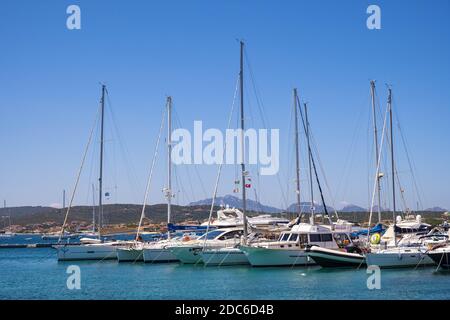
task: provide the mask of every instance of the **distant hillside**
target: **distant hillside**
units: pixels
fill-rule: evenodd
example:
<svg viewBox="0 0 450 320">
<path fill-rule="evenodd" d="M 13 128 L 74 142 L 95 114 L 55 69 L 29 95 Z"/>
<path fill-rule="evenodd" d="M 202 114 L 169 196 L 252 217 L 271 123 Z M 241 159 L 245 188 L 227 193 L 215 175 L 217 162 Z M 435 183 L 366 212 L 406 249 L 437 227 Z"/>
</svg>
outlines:
<svg viewBox="0 0 450 320">
<path fill-rule="evenodd" d="M 50 207 L 29 207 L 13 207 L 4 209 L 0 209 L 0 216 L 11 216 L 11 224 L 16 225 L 38 224 L 45 222 L 53 222 L 62 224 L 66 210 L 58 209 Z M 106 224 L 118 224 L 122 223 L 129 224 L 133 224 L 138 223 L 143 205 L 127 204 L 116 204 L 114 205 L 104 205 L 104 219 Z M 187 207 L 172 205 L 172 218 L 174 222 L 179 222 L 189 220 L 201 222 L 208 218 L 210 206 L 201 206 Z M 167 204 L 147 205 L 145 213 L 146 218 L 152 222 L 156 223 L 160 223 L 167 220 Z M 77 221 L 90 223 L 92 220 L 92 206 L 73 206 L 69 214 L 68 222 Z M 6 219 L 0 222 L 0 230 L 7 223 Z"/>
<path fill-rule="evenodd" d="M 424 211 L 437 212 L 445 212 L 448 210 L 443 208 L 436 206 L 435 207 L 429 208 Z"/>
<path fill-rule="evenodd" d="M 216 197 L 215 204 L 219 206 L 221 205 L 225 206 L 228 205 L 231 207 L 242 209 L 243 205 L 242 199 L 232 195 L 226 195 L 222 197 Z M 283 210 L 277 208 L 265 205 L 251 199 L 247 199 L 247 209 L 251 211 L 259 212 L 272 213 L 278 213 Z M 212 201 L 212 197 L 208 199 L 206 199 L 190 203 L 189 206 L 207 205 L 211 205 Z"/>
<path fill-rule="evenodd" d="M 301 202 L 301 208 L 302 212 L 307 212 L 308 214 L 311 210 L 311 203 L 309 202 Z M 316 203 L 314 207 L 315 211 L 315 213 L 325 213 L 324 206 Z M 293 203 L 288 207 L 286 211 L 289 212 L 293 213 L 297 212 L 297 203 Z M 330 214 L 334 212 L 334 208 L 327 205 L 327 210 Z"/>
<path fill-rule="evenodd" d="M 365 208 L 363 208 L 359 206 L 352 204 L 347 204 L 345 207 L 338 211 L 343 212 L 365 212 L 368 210 Z"/>
<path fill-rule="evenodd" d="M 11 221 L 12 225 L 24 226 L 29 225 L 47 223 L 54 223 L 58 225 L 62 225 L 65 213 L 65 210 L 50 207 L 34 206 L 2 208 L 0 208 L 0 217 L 11 216 Z M 142 206 L 134 204 L 104 205 L 104 219 L 106 224 L 138 224 Z M 172 221 L 176 223 L 189 221 L 191 223 L 199 223 L 205 221 L 209 215 L 210 205 L 191 205 L 187 206 L 172 205 Z M 167 218 L 167 208 L 166 204 L 147 205 L 145 213 L 147 220 L 152 223 L 164 223 Z M 73 221 L 91 223 L 92 219 L 92 207 L 88 206 L 76 206 L 71 209 L 68 220 L 69 223 Z M 359 212 L 339 212 L 339 218 L 354 221 L 362 224 L 367 223 L 369 215 L 366 209 Z M 438 210 L 435 208 L 430 208 L 436 210 L 428 210 L 419 212 L 427 223 L 436 224 L 442 222 L 444 209 Z M 392 212 L 383 211 L 382 214 L 382 219 L 386 221 L 392 220 Z M 8 226 L 8 219 L 0 219 L 0 230 Z M 251 216 L 260 213 L 272 213 L 265 211 L 257 211 L 249 210 L 248 214 Z M 304 202 L 302 205 L 303 212 L 309 212 L 309 203 Z M 316 205 L 316 213 L 323 213 L 323 207 Z M 224 202 L 234 206 L 239 207 L 239 202 Z M 334 212 L 332 208 L 328 207 L 330 215 L 335 218 Z M 287 216 L 289 219 L 295 217 L 295 210 L 292 210 L 292 214 Z M 219 208 L 219 206 L 215 206 L 214 215 Z M 290 209 L 296 209 L 294 204 Z M 267 207 L 273 211 L 274 207 Z"/>
</svg>

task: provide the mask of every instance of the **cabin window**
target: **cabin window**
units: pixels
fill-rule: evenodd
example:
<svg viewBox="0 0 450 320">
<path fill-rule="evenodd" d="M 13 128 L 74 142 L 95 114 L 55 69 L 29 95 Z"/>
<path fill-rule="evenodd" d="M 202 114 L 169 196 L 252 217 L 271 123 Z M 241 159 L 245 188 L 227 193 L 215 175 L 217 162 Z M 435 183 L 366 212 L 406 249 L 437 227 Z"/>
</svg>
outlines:
<svg viewBox="0 0 450 320">
<path fill-rule="evenodd" d="M 285 233 L 282 238 L 281 241 L 287 241 L 290 235 L 289 233 Z"/>
<path fill-rule="evenodd" d="M 219 238 L 219 240 L 223 240 L 234 239 L 241 236 L 243 232 L 242 230 L 234 230 L 236 231 L 231 231 L 226 233 Z"/>
<path fill-rule="evenodd" d="M 289 241 L 296 242 L 298 238 L 298 234 L 291 234 L 291 236 L 289 240 Z"/>
<path fill-rule="evenodd" d="M 336 242 L 339 247 L 344 247 L 349 244 L 351 243 L 351 242 L 347 234 L 343 233 L 337 233 L 333 235 Z"/>
<path fill-rule="evenodd" d="M 311 234 L 309 235 L 310 239 L 310 242 L 321 242 L 320 235 L 321 234 Z"/>
<path fill-rule="evenodd" d="M 215 238 L 221 234 L 223 233 L 223 231 L 217 230 L 213 231 L 211 231 L 203 235 L 199 238 L 197 239 L 202 240 L 204 240 L 206 238 L 208 240 L 214 239 Z"/>
<path fill-rule="evenodd" d="M 329 242 L 333 241 L 332 234 L 323 234 L 319 235 L 321 236 L 321 242 Z"/>
<path fill-rule="evenodd" d="M 305 234 L 301 234 L 299 235 L 300 237 L 300 244 L 307 244 L 308 242 L 308 236 Z"/>
</svg>

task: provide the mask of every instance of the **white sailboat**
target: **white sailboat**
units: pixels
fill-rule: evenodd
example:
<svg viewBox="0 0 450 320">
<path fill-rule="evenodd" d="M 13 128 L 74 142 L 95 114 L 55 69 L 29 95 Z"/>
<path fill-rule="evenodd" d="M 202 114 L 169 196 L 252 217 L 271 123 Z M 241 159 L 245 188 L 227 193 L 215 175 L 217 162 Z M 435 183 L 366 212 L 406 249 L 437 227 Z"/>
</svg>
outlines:
<svg viewBox="0 0 450 320">
<path fill-rule="evenodd" d="M 209 241 L 206 237 L 200 254 L 201 260 L 205 265 L 213 266 L 218 265 L 223 266 L 227 265 L 248 264 L 248 260 L 244 252 L 240 250 L 239 243 L 247 244 L 248 238 L 248 228 L 250 224 L 249 219 L 246 214 L 246 199 L 247 177 L 248 173 L 245 168 L 245 154 L 244 131 L 245 118 L 244 115 L 244 42 L 240 40 L 240 70 L 239 75 L 240 97 L 240 107 L 241 151 L 242 156 L 241 163 L 241 181 L 243 209 L 242 212 L 236 211 L 241 214 L 242 226 L 242 239 L 237 243 L 231 243 L 231 247 L 228 240 L 223 241 L 224 246 L 218 248 L 210 245 L 216 241 L 215 239 Z M 265 222 L 270 219 L 266 216 L 254 217 L 254 222 Z M 217 240 L 221 240 L 222 238 L 226 238 L 228 234 L 223 235 L 219 235 Z M 214 199 L 217 193 L 217 188 L 218 180 L 217 180 L 213 200 L 214 205 Z M 231 234 L 236 233 L 240 233 L 241 229 L 231 231 Z M 221 167 L 219 167 L 219 172 L 218 177 L 219 179 Z M 213 205 L 211 207 L 211 212 L 212 214 Z M 267 224 L 263 223 L 266 228 Z M 210 222 L 208 220 L 208 228 Z"/>
<path fill-rule="evenodd" d="M 0 232 L 0 237 L 3 238 L 10 238 L 15 236 L 15 233 L 12 232 L 11 221 L 11 215 L 6 215 L 8 216 L 3 216 L 0 218 L 7 219 L 8 221 L 8 230 L 1 233 Z M 4 200 L 4 208 L 6 212 L 6 200 Z"/>
<path fill-rule="evenodd" d="M 388 229 L 381 239 L 382 245 L 371 246 L 370 252 L 366 253 L 366 261 L 368 265 L 375 265 L 382 268 L 413 267 L 423 265 L 432 264 L 433 260 L 424 253 L 427 249 L 425 242 L 412 243 L 403 244 L 412 238 L 408 236 L 398 239 L 398 233 L 404 233 L 408 234 L 422 232 L 428 229 L 429 225 L 425 225 L 421 223 L 421 217 L 417 215 L 416 219 L 409 219 L 402 221 L 401 217 L 396 217 L 396 196 L 395 179 L 394 148 L 393 125 L 392 100 L 392 90 L 388 87 L 388 97 L 387 106 L 389 114 L 390 132 L 390 147 L 391 167 L 393 210 L 393 217 L 394 223 Z M 372 80 L 372 88 L 374 88 L 374 84 Z"/>
<path fill-rule="evenodd" d="M 171 251 L 167 249 L 167 246 L 177 242 L 177 239 L 171 239 L 171 234 L 169 230 L 167 232 L 167 239 L 153 243 L 147 243 L 143 245 L 143 258 L 144 262 L 149 263 L 174 262 L 179 260 Z M 164 191 L 167 202 L 167 224 L 171 223 L 171 204 L 173 195 L 172 190 L 172 159 L 171 161 L 172 145 L 171 137 L 172 129 L 172 97 L 168 96 L 167 99 L 167 139 L 166 137 L 167 145 L 167 186 Z"/>
<path fill-rule="evenodd" d="M 88 260 L 105 260 L 116 259 L 116 249 L 120 246 L 125 245 L 130 242 L 124 241 L 110 241 L 104 242 L 100 239 L 100 235 L 102 224 L 103 211 L 102 198 L 103 163 L 104 139 L 104 110 L 106 86 L 102 84 L 102 92 L 100 105 L 101 113 L 101 128 L 100 151 L 99 193 L 98 230 L 98 239 L 86 238 L 82 240 L 80 244 L 58 244 L 53 247 L 57 250 L 57 257 L 59 261 Z M 89 139 L 83 158 L 78 174 L 74 190 L 73 190 L 70 203 L 67 209 L 59 240 L 60 243 L 64 235 L 68 216 L 73 203 L 74 196 L 76 191 L 81 173 L 89 146 L 92 138 L 93 128 L 90 135 Z"/>
<path fill-rule="evenodd" d="M 224 248 L 235 248 L 240 243 L 241 239 L 244 235 L 244 228 L 239 227 L 237 228 L 225 228 L 209 231 L 195 240 L 173 243 L 164 247 L 167 249 L 181 262 L 185 264 L 195 264 L 203 262 L 201 253 L 204 250 Z"/>
<path fill-rule="evenodd" d="M 349 232 L 351 228 L 347 223 L 339 223 L 339 231 L 335 231 L 334 225 L 316 225 L 314 221 L 314 203 L 312 177 L 313 162 L 309 140 L 309 127 L 307 115 L 307 108 L 305 104 L 305 118 L 303 124 L 308 141 L 309 175 L 310 180 L 311 210 L 310 223 L 301 223 L 302 214 L 301 210 L 300 193 L 300 167 L 299 160 L 298 115 L 299 101 L 296 88 L 293 91 L 293 104 L 295 120 L 296 189 L 297 211 L 297 218 L 295 223 L 289 231 L 282 232 L 278 240 L 274 241 L 251 243 L 240 247 L 247 257 L 252 266 L 294 266 L 315 264 L 315 261 L 309 258 L 306 250 L 313 245 L 329 248 L 336 249 L 345 242 L 351 243 Z"/>
</svg>

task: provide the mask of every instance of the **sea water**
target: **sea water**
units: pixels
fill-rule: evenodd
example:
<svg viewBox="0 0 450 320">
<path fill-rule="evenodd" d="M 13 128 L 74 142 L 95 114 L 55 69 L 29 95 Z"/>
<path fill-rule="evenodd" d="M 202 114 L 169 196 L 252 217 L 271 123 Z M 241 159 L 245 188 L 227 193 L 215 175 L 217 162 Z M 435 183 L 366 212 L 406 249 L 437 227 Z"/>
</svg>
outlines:
<svg viewBox="0 0 450 320">
<path fill-rule="evenodd" d="M 57 262 L 56 251 L 50 247 L 49 248 L 0 249 L 0 299 L 352 299 L 450 299 L 450 271 L 435 271 L 435 267 L 411 269 L 381 270 L 381 289 L 368 289 L 367 281 L 370 276 L 364 268 L 357 270 L 326 270 L 319 267 L 253 268 L 249 266 L 205 267 L 201 265 L 182 265 L 177 263 L 163 264 L 121 263 L 109 261 Z M 68 276 L 67 269 L 74 264 L 80 268 L 80 289 L 69 289 L 67 285 Z"/>
</svg>

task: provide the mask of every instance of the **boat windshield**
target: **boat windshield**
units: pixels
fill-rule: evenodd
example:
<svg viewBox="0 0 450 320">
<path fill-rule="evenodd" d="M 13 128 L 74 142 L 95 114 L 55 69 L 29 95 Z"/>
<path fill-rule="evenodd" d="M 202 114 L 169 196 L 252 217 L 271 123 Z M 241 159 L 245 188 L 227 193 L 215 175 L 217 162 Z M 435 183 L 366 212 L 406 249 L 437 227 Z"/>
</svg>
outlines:
<svg viewBox="0 0 450 320">
<path fill-rule="evenodd" d="M 198 240 L 205 240 L 206 237 L 206 240 L 210 240 L 215 238 L 223 233 L 223 231 L 219 230 L 215 230 L 207 233 L 198 238 Z"/>
</svg>

